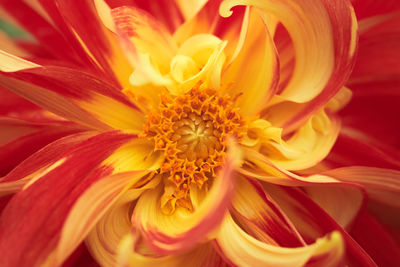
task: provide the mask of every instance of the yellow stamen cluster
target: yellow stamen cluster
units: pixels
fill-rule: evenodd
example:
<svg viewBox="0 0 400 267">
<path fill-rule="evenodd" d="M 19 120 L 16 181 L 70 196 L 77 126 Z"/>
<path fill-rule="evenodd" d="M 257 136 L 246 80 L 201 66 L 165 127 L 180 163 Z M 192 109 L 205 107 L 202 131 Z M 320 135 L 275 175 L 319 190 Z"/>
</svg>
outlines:
<svg viewBox="0 0 400 267">
<path fill-rule="evenodd" d="M 173 211 L 176 204 L 191 209 L 191 204 L 189 194 L 191 186 L 196 185 L 201 189 L 208 180 L 215 176 L 217 168 L 223 163 L 226 151 L 226 140 L 229 135 L 241 140 L 243 122 L 241 117 L 234 105 L 234 98 L 219 96 L 215 90 L 203 90 L 195 88 L 187 93 L 176 97 L 169 95 L 162 95 L 159 111 L 155 114 L 150 114 L 146 124 L 144 132 L 146 136 L 154 140 L 156 150 L 164 150 L 164 160 L 160 169 L 160 173 L 165 175 L 165 190 L 162 205 L 169 205 Z"/>
</svg>

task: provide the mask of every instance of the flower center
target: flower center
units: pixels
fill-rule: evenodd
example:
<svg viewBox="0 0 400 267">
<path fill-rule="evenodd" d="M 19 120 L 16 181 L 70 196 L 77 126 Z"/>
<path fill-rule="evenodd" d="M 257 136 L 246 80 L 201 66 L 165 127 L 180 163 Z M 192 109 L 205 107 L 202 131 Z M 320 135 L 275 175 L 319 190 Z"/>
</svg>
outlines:
<svg viewBox="0 0 400 267">
<path fill-rule="evenodd" d="M 238 139 L 242 137 L 243 120 L 234 105 L 235 101 L 229 97 L 219 96 L 215 90 L 203 90 L 195 87 L 187 93 L 179 96 L 165 95 L 161 96 L 161 103 L 158 111 L 149 115 L 144 132 L 147 137 L 153 139 L 155 143 L 155 149 L 164 151 L 164 159 L 159 172 L 165 177 L 164 182 L 165 189 L 161 202 L 163 209 L 168 213 L 173 212 L 176 205 L 182 206 L 191 209 L 190 188 L 196 185 L 199 189 L 207 190 L 208 182 L 215 177 L 217 169 L 223 162 L 226 150 L 226 138 L 231 135 Z"/>
</svg>

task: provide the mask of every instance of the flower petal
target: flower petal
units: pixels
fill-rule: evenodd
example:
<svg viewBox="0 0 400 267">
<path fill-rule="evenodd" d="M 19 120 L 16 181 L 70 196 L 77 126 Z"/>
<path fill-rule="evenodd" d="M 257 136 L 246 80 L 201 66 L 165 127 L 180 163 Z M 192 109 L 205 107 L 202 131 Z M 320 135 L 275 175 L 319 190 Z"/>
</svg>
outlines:
<svg viewBox="0 0 400 267">
<path fill-rule="evenodd" d="M 353 221 L 359 213 L 362 208 L 364 208 L 365 202 L 364 194 L 360 189 L 352 187 L 340 185 L 322 185 L 318 186 L 313 186 L 303 187 L 304 191 L 308 194 L 313 201 L 314 201 L 328 213 L 342 228 L 347 229 L 353 222 Z"/>
<path fill-rule="evenodd" d="M 380 167 L 396 169 L 400 168 L 400 152 L 393 146 L 386 145 L 383 140 L 387 140 L 389 143 L 397 138 L 391 139 L 390 136 L 382 140 L 377 140 L 355 129 L 349 127 L 341 128 L 341 132 L 331 152 L 327 158 L 327 162 L 334 168 L 348 166 L 360 165 L 374 167 Z"/>
<path fill-rule="evenodd" d="M 334 116 L 328 116 L 324 111 L 320 111 L 311 117 L 304 126 L 301 127 L 284 143 L 269 142 L 272 148 L 266 148 L 266 153 L 271 154 L 270 158 L 271 162 L 281 168 L 288 170 L 296 170 L 305 169 L 314 166 L 325 158 L 329 153 L 335 142 L 340 130 L 340 120 Z M 274 153 L 272 149 L 276 149 L 279 153 Z"/>
<path fill-rule="evenodd" d="M 64 154 L 72 147 L 94 135 L 94 132 L 84 132 L 82 133 L 72 134 L 50 143 L 39 150 L 23 161 L 5 176 L 0 179 L 0 196 L 16 192 L 32 179 L 36 179 L 33 176 L 38 175 L 64 156 Z"/>
<path fill-rule="evenodd" d="M 232 214 L 245 230 L 260 240 L 269 244 L 287 247 L 299 247 L 305 245 L 303 240 L 292 224 L 270 197 L 265 193 L 263 188 L 254 180 L 247 180 L 243 178 L 238 178 L 234 196 L 232 200 Z"/>
<path fill-rule="evenodd" d="M 94 1 L 85 1 L 73 2 L 61 0 L 40 0 L 40 4 L 49 15 L 56 25 L 64 34 L 78 55 L 81 62 L 97 74 L 99 74 L 106 80 L 119 88 L 121 88 L 127 85 L 127 80 L 132 70 L 125 56 L 122 52 L 115 36 L 106 28 L 102 24 L 95 7 Z"/>
<path fill-rule="evenodd" d="M 162 255 L 165 254 L 182 251 L 192 247 L 196 244 L 204 239 L 208 233 L 216 227 L 221 221 L 228 207 L 233 187 L 233 172 L 237 162 L 236 155 L 228 155 L 222 169 L 219 174 L 215 179 L 211 188 L 204 199 L 194 212 L 190 212 L 184 208 L 179 208 L 171 215 L 167 215 L 162 212 L 159 200 L 162 194 L 161 187 L 156 190 L 152 190 L 143 194 L 138 201 L 132 216 L 132 221 L 138 228 L 143 235 L 148 246 L 154 251 Z"/>
<path fill-rule="evenodd" d="M 282 97 L 295 102 L 305 102 L 312 99 L 322 91 L 332 76 L 337 76 L 337 71 L 342 72 L 344 67 L 348 64 L 354 53 L 356 39 L 355 38 L 355 31 L 349 32 L 354 21 L 350 3 L 346 1 L 339 1 L 335 2 L 327 1 L 319 1 L 311 3 L 304 1 L 256 1 L 225 0 L 222 4 L 220 10 L 221 14 L 226 15 L 232 13 L 228 10 L 234 5 L 243 4 L 253 5 L 259 8 L 263 11 L 275 15 L 280 22 L 284 25 L 293 39 L 296 53 L 296 66 L 291 80 L 283 92 Z M 347 66 L 347 76 L 351 66 Z M 303 93 L 308 91 L 308 95 Z M 344 84 L 341 84 L 337 90 Z M 336 16 L 340 15 L 340 19 Z M 345 66 L 338 66 L 344 64 Z M 337 79 L 340 77 L 333 77 Z"/>
<path fill-rule="evenodd" d="M 395 170 L 378 168 L 357 166 L 347 167 L 330 170 L 323 173 L 324 175 L 328 175 L 345 182 L 355 183 L 363 186 L 371 199 L 384 203 L 391 206 L 400 207 L 400 171 Z"/>
<path fill-rule="evenodd" d="M 334 232 L 329 236 L 319 239 L 315 243 L 305 247 L 295 248 L 286 248 L 270 245 L 257 240 L 250 236 L 235 223 L 231 216 L 226 216 L 217 235 L 217 242 L 222 251 L 235 265 L 244 266 L 304 266 L 310 259 L 314 263 L 325 266 L 335 266 L 341 262 L 344 250 L 343 240 L 339 233 Z"/>
<path fill-rule="evenodd" d="M 0 86 L 0 98 L 2 101 L 0 104 L 0 116 L 3 116 L 15 118 L 19 118 L 22 116 L 27 116 L 32 117 L 30 114 L 35 113 L 33 117 L 35 117 L 40 109 L 39 107 L 19 96 L 13 93 L 5 88 Z"/>
<path fill-rule="evenodd" d="M 152 60 L 153 61 L 157 62 L 157 66 L 162 74 L 168 71 L 170 61 L 176 52 L 177 47 L 172 37 L 164 26 L 148 13 L 132 6 L 125 6 L 123 7 L 119 7 L 111 10 L 111 15 L 116 28 L 126 34 L 130 41 L 132 41 L 138 51 L 143 54 L 149 54 Z"/>
<path fill-rule="evenodd" d="M 0 65 L 0 69 L 3 75 L 0 79 L 0 83 L 14 92 L 56 114 L 91 127 L 97 129 L 110 129 L 110 127 L 120 129 L 130 129 L 136 132 L 140 132 L 144 120 L 143 116 L 129 100 L 113 86 L 105 82 L 90 74 L 73 69 L 64 67 L 50 66 L 40 66 L 8 54 L 1 52 L 0 57 L 6 65 Z M 81 90 L 83 86 L 86 90 Z"/>
<path fill-rule="evenodd" d="M 350 82 L 355 79 L 358 82 L 375 80 L 380 79 L 384 76 L 399 74 L 400 62 L 400 48 L 396 45 L 400 39 L 400 14 L 397 13 L 385 21 L 364 30 L 360 36 L 359 45 L 359 49 L 356 64 L 352 73 Z"/>
<path fill-rule="evenodd" d="M 265 182 L 263 185 L 266 191 L 276 202 L 293 223 L 307 243 L 312 243 L 315 239 L 325 235 L 333 231 L 338 231 L 343 238 L 346 246 L 346 252 L 349 260 L 355 264 L 355 266 L 377 266 L 370 257 L 351 237 L 342 227 L 319 206 L 307 196 L 304 192 L 299 189 L 290 187 L 276 186 Z"/>
<path fill-rule="evenodd" d="M 374 260 L 378 266 L 398 266 L 400 263 L 400 249 L 394 238 L 390 234 L 390 232 L 386 231 L 384 227 L 369 214 L 367 212 L 363 212 L 358 218 L 353 227 L 350 233 L 355 240 L 363 247 Z"/>
<path fill-rule="evenodd" d="M 395 12 L 395 11 L 400 10 L 400 3 L 396 0 L 352 0 L 352 4 L 354 7 L 358 20 L 368 17 Z"/>
<path fill-rule="evenodd" d="M 60 237 L 63 225 L 74 204 L 85 191 L 92 185 L 111 174 L 113 167 L 101 164 L 113 151 L 133 138 L 133 136 L 116 132 L 108 132 L 96 136 L 76 146 L 60 160 L 54 164 L 52 169 L 28 184 L 12 198 L 2 213 L 0 219 L 0 265 L 9 266 L 39 265 L 44 262 L 54 249 Z"/>
<path fill-rule="evenodd" d="M 223 84 L 234 83 L 225 89 L 232 95 L 242 94 L 238 101 L 241 108 L 241 112 L 245 115 L 250 115 L 255 114 L 262 110 L 270 99 L 274 94 L 277 88 L 279 79 L 279 64 L 274 44 L 268 30 L 265 26 L 261 16 L 253 9 L 250 12 L 250 21 L 246 38 L 243 46 L 237 57 L 232 63 L 224 74 L 223 79 Z M 254 64 L 254 59 L 257 59 L 257 64 Z"/>
<path fill-rule="evenodd" d="M 223 266 L 227 266 L 221 258 L 216 252 L 211 244 L 204 244 L 183 253 L 161 257 L 154 257 L 141 255 L 134 250 L 136 238 L 129 233 L 123 240 L 119 249 L 119 260 L 117 266 L 129 266 L 142 267 L 159 265 L 168 267 L 179 266 L 208 266 L 212 267 Z"/>
<path fill-rule="evenodd" d="M 173 36 L 179 46 L 181 44 L 186 40 L 195 35 L 202 34 L 212 34 L 223 40 L 228 42 L 226 49 L 225 49 L 229 64 L 236 57 L 242 46 L 247 31 L 249 14 L 249 8 L 235 7 L 235 13 L 228 17 L 220 17 L 219 12 L 220 0 L 208 0 L 194 17 L 186 21 L 175 31 Z"/>
<path fill-rule="evenodd" d="M 80 132 L 86 129 L 73 123 L 57 121 L 57 122 L 46 123 L 38 122 L 29 122 L 22 120 L 7 118 L 0 118 L 0 125 L 1 129 L 0 138 L 0 174 L 1 176 L 5 175 L 22 161 L 32 154 L 46 145 L 62 137 Z"/>
<path fill-rule="evenodd" d="M 69 61 L 78 61 L 78 59 L 72 48 L 68 43 L 67 39 L 65 39 L 55 27 L 40 14 L 25 2 L 27 1 L 1 0 L 0 4 L 6 11 L 10 15 L 15 19 L 27 30 L 48 50 L 56 57 Z"/>
<path fill-rule="evenodd" d="M 46 260 L 46 264 L 53 266 L 58 266 L 64 261 L 83 240 L 96 223 L 124 192 L 146 174 L 146 171 L 137 171 L 111 175 L 100 180 L 91 185 L 79 198 L 74 204 L 70 211 L 63 225 L 60 238 L 54 251 Z"/>
<path fill-rule="evenodd" d="M 117 248 L 119 247 L 120 243 L 124 236 L 130 233 L 132 226 L 129 216 L 131 210 L 132 202 L 138 198 L 144 191 L 154 189 L 159 183 L 161 177 L 156 177 L 142 187 L 130 189 L 121 196 L 116 201 L 106 212 L 89 233 L 85 241 L 88 248 L 95 259 L 103 266 L 115 266 L 117 261 Z"/>
</svg>

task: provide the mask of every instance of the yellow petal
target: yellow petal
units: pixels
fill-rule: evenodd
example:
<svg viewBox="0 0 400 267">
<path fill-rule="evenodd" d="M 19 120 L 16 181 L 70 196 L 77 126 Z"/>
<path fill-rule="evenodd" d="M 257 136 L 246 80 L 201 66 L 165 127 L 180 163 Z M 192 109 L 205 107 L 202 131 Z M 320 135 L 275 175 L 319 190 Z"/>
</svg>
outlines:
<svg viewBox="0 0 400 267">
<path fill-rule="evenodd" d="M 269 142 L 270 148 L 266 147 L 264 152 L 269 154 L 269 157 L 272 162 L 281 168 L 288 170 L 296 170 L 305 169 L 313 166 L 324 159 L 328 155 L 336 140 L 340 129 L 340 121 L 335 117 L 328 117 L 324 111 L 320 111 L 307 121 L 307 123 L 296 131 L 292 137 L 284 143 Z"/>
<path fill-rule="evenodd" d="M 188 249 L 205 240 L 211 231 L 215 229 L 221 221 L 228 207 L 233 187 L 234 170 L 239 162 L 235 153 L 229 151 L 223 166 L 213 183 L 207 194 L 195 210 L 192 212 L 185 208 L 179 207 L 175 210 L 173 214 L 166 214 L 162 212 L 162 208 L 160 204 L 160 199 L 162 195 L 162 187 L 144 193 L 137 202 L 132 218 L 133 223 L 137 226 L 151 249 L 160 254 L 168 254 Z"/>
<path fill-rule="evenodd" d="M 316 242 L 308 246 L 296 248 L 286 248 L 270 245 L 257 240 L 249 235 L 236 224 L 230 215 L 227 215 L 224 220 L 217 235 L 217 242 L 225 256 L 231 260 L 235 265 L 242 266 L 304 266 L 311 258 L 321 266 L 335 266 L 341 261 L 344 250 L 343 240 L 340 234 L 335 232 L 328 236 L 316 240 Z"/>
<path fill-rule="evenodd" d="M 242 94 L 238 100 L 241 111 L 244 115 L 252 115 L 256 114 L 264 108 L 269 100 L 276 91 L 279 79 L 279 65 L 275 48 L 271 37 L 261 18 L 255 10 L 250 10 L 250 20 L 246 37 L 242 48 L 237 56 L 224 74 L 223 79 L 223 84 L 227 86 L 225 91 L 234 96 L 238 94 Z"/>
<path fill-rule="evenodd" d="M 203 266 L 223 266 L 224 262 L 219 256 L 210 244 L 199 245 L 199 246 L 184 253 L 161 257 L 153 257 L 140 254 L 134 250 L 136 239 L 129 233 L 122 241 L 119 248 L 119 258 L 117 266 L 129 266 L 136 267 L 159 266 L 167 267 L 186 266 L 200 267 Z"/>
<path fill-rule="evenodd" d="M 115 266 L 117 261 L 117 249 L 124 236 L 130 233 L 132 226 L 129 216 L 132 204 L 144 191 L 154 189 L 159 183 L 161 177 L 157 176 L 143 186 L 138 188 L 130 189 L 124 193 L 117 200 L 96 224 L 94 228 L 88 234 L 85 241 L 86 245 L 94 258 L 103 266 Z"/>
</svg>

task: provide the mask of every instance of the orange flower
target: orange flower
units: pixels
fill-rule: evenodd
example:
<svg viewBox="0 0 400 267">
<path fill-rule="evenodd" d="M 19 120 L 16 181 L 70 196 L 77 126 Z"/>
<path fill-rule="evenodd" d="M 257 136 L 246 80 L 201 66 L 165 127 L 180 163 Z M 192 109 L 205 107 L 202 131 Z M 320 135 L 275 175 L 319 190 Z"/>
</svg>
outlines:
<svg viewBox="0 0 400 267">
<path fill-rule="evenodd" d="M 1 97 L 0 172 L 0 266 L 58 266 L 72 264 L 88 265 L 93 259 L 103 266 L 181 266 L 185 265 L 204 266 L 236 265 L 241 266 L 376 266 L 398 266 L 400 257 L 399 241 L 388 233 L 398 235 L 400 195 L 399 128 L 398 120 L 400 52 L 400 5 L 395 1 L 303 0 L 115 1 L 109 0 L 53 1 L 47 0 L 29 1 L 1 0 L 3 18 L 9 23 L 27 29 L 38 42 L 0 35 L 0 93 Z"/>
</svg>

